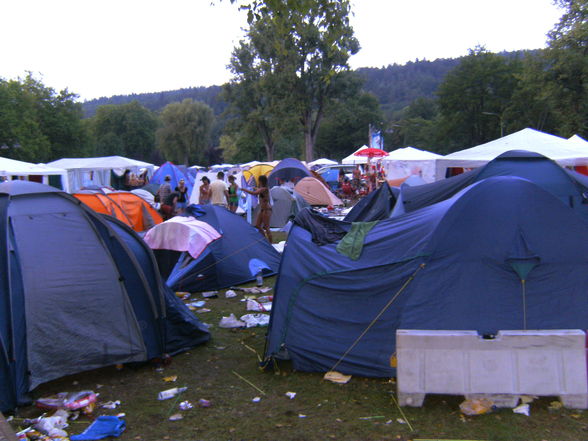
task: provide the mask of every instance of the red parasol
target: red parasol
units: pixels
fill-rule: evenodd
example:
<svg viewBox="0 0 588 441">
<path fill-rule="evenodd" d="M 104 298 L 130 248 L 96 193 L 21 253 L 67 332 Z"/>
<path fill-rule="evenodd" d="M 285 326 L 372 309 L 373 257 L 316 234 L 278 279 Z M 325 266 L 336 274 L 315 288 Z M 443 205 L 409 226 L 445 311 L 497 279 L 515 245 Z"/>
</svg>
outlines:
<svg viewBox="0 0 588 441">
<path fill-rule="evenodd" d="M 376 148 L 367 148 L 367 147 L 354 153 L 355 156 L 364 156 L 369 158 L 378 157 L 383 157 L 388 156 L 388 153 L 383 150 Z"/>
</svg>

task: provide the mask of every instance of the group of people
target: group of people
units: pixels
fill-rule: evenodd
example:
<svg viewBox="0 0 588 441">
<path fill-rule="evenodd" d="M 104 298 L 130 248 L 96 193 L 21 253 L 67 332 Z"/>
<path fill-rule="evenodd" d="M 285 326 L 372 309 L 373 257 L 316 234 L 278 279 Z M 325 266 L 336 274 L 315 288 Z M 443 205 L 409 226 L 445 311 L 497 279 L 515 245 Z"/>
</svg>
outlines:
<svg viewBox="0 0 588 441">
<path fill-rule="evenodd" d="M 135 174 L 128 169 L 126 169 L 124 173 L 122 178 L 124 187 L 128 189 L 139 188 L 149 183 L 148 170 L 146 169 L 142 169 L 139 174 Z"/>
<path fill-rule="evenodd" d="M 337 188 L 336 192 L 339 197 L 351 199 L 370 193 L 380 187 L 380 186 L 385 180 L 385 172 L 380 164 L 367 164 L 365 173 L 363 173 L 358 164 L 354 168 L 351 181 L 346 175 L 342 168 L 339 172 Z"/>
<path fill-rule="evenodd" d="M 186 206 L 189 198 L 188 189 L 185 184 L 185 180 L 183 178 L 178 181 L 178 184 L 172 192 L 171 185 L 171 176 L 167 175 L 164 179 L 164 183 L 159 188 L 157 194 L 157 198 L 161 208 L 159 210 L 164 220 L 166 220 L 182 212 Z"/>
<path fill-rule="evenodd" d="M 211 204 L 224 207 L 235 213 L 238 207 L 239 197 L 239 187 L 236 182 L 236 178 L 233 174 L 228 177 L 229 184 L 225 183 L 224 172 L 218 171 L 216 180 L 211 183 L 207 176 L 201 178 L 202 183 L 199 189 L 199 205 Z M 164 182 L 157 192 L 160 203 L 160 212 L 165 221 L 183 211 L 189 199 L 184 180 L 180 180 L 178 185 L 172 192 L 170 182 L 172 177 L 166 176 Z M 272 238 L 270 223 L 272 208 L 267 177 L 262 175 L 258 178 L 259 184 L 253 191 L 242 187 L 241 191 L 258 197 L 260 209 L 256 219 L 256 227 L 267 239 L 271 244 Z"/>
</svg>

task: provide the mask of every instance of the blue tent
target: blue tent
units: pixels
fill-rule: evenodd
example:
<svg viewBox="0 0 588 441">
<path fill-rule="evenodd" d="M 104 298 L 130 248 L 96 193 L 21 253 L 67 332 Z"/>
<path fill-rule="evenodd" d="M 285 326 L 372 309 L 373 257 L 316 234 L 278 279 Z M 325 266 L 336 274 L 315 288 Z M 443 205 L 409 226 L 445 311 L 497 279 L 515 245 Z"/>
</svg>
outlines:
<svg viewBox="0 0 588 441">
<path fill-rule="evenodd" d="M 397 329 L 450 330 L 475 330 L 482 334 L 495 334 L 498 330 L 537 329 L 588 329 L 588 225 L 561 201 L 532 182 L 516 177 L 493 177 L 475 184 L 445 201 L 402 216 L 379 221 L 369 229 L 352 227 L 359 225 L 331 220 L 304 210 L 297 217 L 289 235 L 275 289 L 266 353 L 266 360 L 290 358 L 295 369 L 303 371 L 327 371 L 333 368 L 346 374 L 387 377 L 396 374 L 389 361 L 395 352 L 395 333 Z"/>
<path fill-rule="evenodd" d="M 358 201 L 343 219 L 348 222 L 367 222 L 389 218 L 396 203 L 396 198 L 399 190 L 390 186 L 386 181 L 378 189 L 372 192 Z"/>
<path fill-rule="evenodd" d="M 550 159 L 538 153 L 519 150 L 514 150 L 503 153 L 484 166 L 459 175 L 432 183 L 413 187 L 402 187 L 400 192 L 399 201 L 393 211 L 393 215 L 416 210 L 451 197 L 464 188 L 483 179 L 494 176 L 517 176 L 530 180 L 554 195 L 567 205 L 571 207 L 586 220 L 588 220 L 588 185 L 585 177 L 576 173 L 563 168 Z"/>
<path fill-rule="evenodd" d="M 294 158 L 286 158 L 279 162 L 275 168 L 271 172 L 268 177 L 268 184 L 270 188 L 274 186 L 279 185 L 283 182 L 290 181 L 295 183 L 304 177 L 311 176 L 311 174 L 307 167 L 300 161 Z"/>
<path fill-rule="evenodd" d="M 150 179 L 150 184 L 162 185 L 166 176 L 169 175 L 171 178 L 170 185 L 172 190 L 178 186 L 180 179 L 184 179 L 186 187 L 188 188 L 187 196 L 190 197 L 194 184 L 194 176 L 187 171 L 186 167 L 176 165 L 170 162 L 166 162 L 159 167 Z"/>
<path fill-rule="evenodd" d="M 242 218 L 223 207 L 208 205 L 189 205 L 183 215 L 192 216 L 210 225 L 220 233 L 223 237 L 209 244 L 204 251 L 197 259 L 193 259 L 189 254 L 169 251 L 163 253 L 156 250 L 158 261 L 162 260 L 162 270 L 167 265 L 165 259 L 171 259 L 174 265 L 169 274 L 161 274 L 167 278 L 167 285 L 175 290 L 195 292 L 220 289 L 249 282 L 255 279 L 256 274 L 261 270 L 264 275 L 268 276 L 276 274 L 279 267 L 280 255 L 261 233 Z"/>
<path fill-rule="evenodd" d="M 153 256 L 134 232 L 116 221 L 95 213 L 73 197 L 52 187 L 25 181 L 11 181 L 0 185 L 0 267 L 2 272 L 0 314 L 0 410 L 5 411 L 28 402 L 27 393 L 40 384 L 63 376 L 114 364 L 145 361 L 159 357 L 168 352 L 176 352 L 208 340 L 209 332 L 196 321 L 183 317 L 180 305 L 170 298 L 158 274 Z M 192 329 L 190 337 L 185 331 L 188 327 Z"/>
</svg>

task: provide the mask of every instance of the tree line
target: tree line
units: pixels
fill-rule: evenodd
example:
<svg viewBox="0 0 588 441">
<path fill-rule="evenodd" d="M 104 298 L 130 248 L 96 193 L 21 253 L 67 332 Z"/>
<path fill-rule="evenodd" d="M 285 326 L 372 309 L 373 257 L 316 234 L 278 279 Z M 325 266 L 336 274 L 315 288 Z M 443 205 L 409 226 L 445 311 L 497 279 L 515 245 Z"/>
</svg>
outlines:
<svg viewBox="0 0 588 441">
<path fill-rule="evenodd" d="M 548 35 L 547 49 L 496 55 L 482 47 L 472 48 L 467 56 L 456 59 L 428 61 L 424 60 L 378 69 L 349 70 L 348 61 L 360 48 L 347 19 L 352 8 L 347 0 L 232 0 L 248 11 L 248 28 L 244 39 L 234 48 L 230 61 L 231 81 L 223 86 L 104 98 L 81 104 L 69 90 L 57 92 L 30 75 L 18 80 L 0 80 L 0 155 L 33 162 L 45 162 L 63 157 L 120 155 L 162 164 L 165 160 L 192 165 L 296 157 L 308 160 L 318 157 L 340 159 L 367 141 L 369 125 L 384 134 L 386 150 L 411 146 L 444 154 L 472 146 L 530 127 L 567 138 L 575 134 L 588 138 L 588 0 L 556 0 L 564 15 Z"/>
</svg>

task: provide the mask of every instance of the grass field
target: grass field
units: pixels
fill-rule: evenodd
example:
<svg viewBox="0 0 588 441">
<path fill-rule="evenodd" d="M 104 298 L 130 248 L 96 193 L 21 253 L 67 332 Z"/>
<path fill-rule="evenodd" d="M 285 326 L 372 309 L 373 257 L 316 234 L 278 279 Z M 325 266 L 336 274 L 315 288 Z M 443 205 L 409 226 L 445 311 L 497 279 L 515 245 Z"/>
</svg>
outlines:
<svg viewBox="0 0 588 441">
<path fill-rule="evenodd" d="M 222 290 L 217 298 L 208 299 L 206 305 L 210 312 L 199 314 L 202 321 L 211 325 L 212 340 L 208 343 L 177 356 L 162 370 L 151 364 L 119 369 L 111 367 L 67 377 L 42 385 L 33 392 L 33 399 L 65 391 L 93 390 L 100 393 L 100 402 L 120 400 L 121 406 L 113 410 L 97 408 L 93 415 L 113 415 L 124 411 L 127 428 L 119 440 L 310 440 L 401 440 L 434 439 L 452 440 L 569 441 L 588 440 L 588 412 L 566 409 L 550 410 L 550 404 L 556 397 L 545 397 L 532 402 L 530 416 L 513 413 L 511 409 L 501 409 L 493 413 L 472 417 L 463 416 L 458 409 L 463 397 L 453 396 L 428 396 L 422 408 L 399 408 L 395 401 L 395 382 L 389 379 L 352 378 L 348 384 L 340 385 L 323 380 L 322 374 L 295 372 L 285 363 L 279 365 L 279 371 L 262 372 L 257 362 L 264 352 L 265 328 L 225 329 L 218 326 L 221 317 L 234 313 L 238 317 L 246 313 L 242 292 L 235 298 L 226 298 Z M 22 425 L 23 418 L 37 416 L 41 411 L 31 406 L 18 410 L 11 424 L 16 428 Z M 175 398 L 164 401 L 157 400 L 158 391 L 176 387 L 188 387 L 187 391 Z M 92 419 L 83 415 L 67 429 L 70 434 L 81 433 Z M 184 411 L 179 410 L 179 403 L 186 400 L 195 407 Z M 210 400 L 210 407 L 197 407 L 199 399 Z M 170 416 L 181 413 L 182 420 L 171 421 Z M 276 278 L 265 279 L 266 286 L 272 286 Z M 175 382 L 163 381 L 168 376 L 178 376 Z M 286 392 L 296 392 L 295 398 L 289 399 Z M 192 300 L 201 299 L 200 294 L 193 294 Z"/>
</svg>

